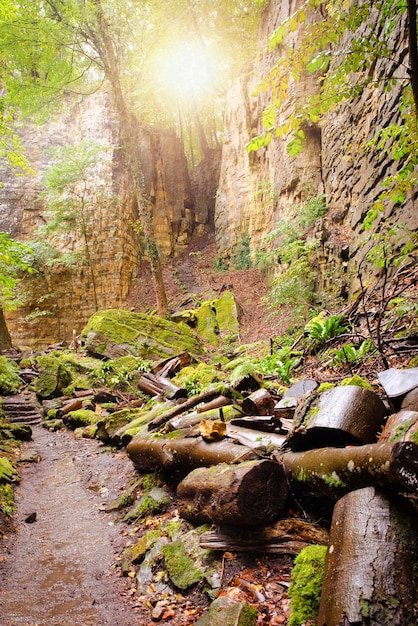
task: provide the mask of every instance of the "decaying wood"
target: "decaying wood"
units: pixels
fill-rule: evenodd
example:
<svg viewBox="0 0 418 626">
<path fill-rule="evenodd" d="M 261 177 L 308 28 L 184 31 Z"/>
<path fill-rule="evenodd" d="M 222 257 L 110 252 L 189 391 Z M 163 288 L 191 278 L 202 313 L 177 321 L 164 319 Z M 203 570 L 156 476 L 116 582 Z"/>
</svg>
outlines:
<svg viewBox="0 0 418 626">
<path fill-rule="evenodd" d="M 402 410 L 390 416 L 387 421 L 379 439 L 380 442 L 389 441 L 395 442 L 398 441 L 417 441 L 418 425 L 418 412 L 409 410 Z"/>
<path fill-rule="evenodd" d="M 259 528 L 255 531 L 219 528 L 202 534 L 200 540 L 201 547 L 213 550 L 237 552 L 251 552 L 261 554 L 288 554 L 295 555 L 303 548 L 309 545 L 315 544 L 328 545 L 329 535 L 327 530 L 299 519 L 293 518 L 276 521 L 275 525 Z"/>
<path fill-rule="evenodd" d="M 152 396 L 155 395 L 161 395 L 171 400 L 175 400 L 181 398 L 187 398 L 187 391 L 185 388 L 181 388 L 174 384 L 171 380 L 160 375 L 154 374 L 150 372 L 145 372 L 138 381 L 138 388 L 142 391 Z"/>
<path fill-rule="evenodd" d="M 198 395 L 194 396 L 182 403 L 174 407 L 153 420 L 149 425 L 149 430 L 154 430 L 162 426 L 174 417 L 192 409 L 201 403 L 207 402 L 215 398 L 219 395 L 219 390 L 214 389 L 212 388 Z"/>
<path fill-rule="evenodd" d="M 417 624 L 417 617 L 414 606 L 416 599 L 416 582 L 414 567 L 417 551 L 417 540 L 415 518 L 408 510 L 407 503 L 396 501 L 376 491 L 374 486 L 350 492 L 336 504 L 334 510 L 317 626 L 394 626 Z"/>
<path fill-rule="evenodd" d="M 257 454 L 249 448 L 234 443 L 227 439 L 217 442 L 208 443 L 199 438 L 191 438 L 179 437 L 172 439 L 161 437 L 147 436 L 134 437 L 127 447 L 128 455 L 137 469 L 147 471 L 157 469 L 189 471 L 197 467 L 207 467 L 221 463 L 237 463 L 258 458 Z"/>
<path fill-rule="evenodd" d="M 276 402 L 266 388 L 261 388 L 251 394 L 243 400 L 242 405 L 243 411 L 249 415 L 272 415 Z"/>
<path fill-rule="evenodd" d="M 336 387 L 318 394 L 315 393 L 309 396 L 298 405 L 295 415 L 291 433 L 289 435 L 289 447 L 295 451 L 332 446 L 359 445 L 377 442 L 377 437 L 387 413 L 386 407 L 377 394 L 367 389 L 354 385 Z"/>
<path fill-rule="evenodd" d="M 158 375 L 164 377 L 169 377 L 179 371 L 185 367 L 190 365 L 191 361 L 191 356 L 188 352 L 184 352 L 174 357 L 170 357 L 158 362 L 153 368 L 153 372 Z"/>
<path fill-rule="evenodd" d="M 201 406 L 196 409 L 197 413 L 207 412 L 208 411 L 224 407 L 233 403 L 232 399 L 222 395 L 220 395 L 215 398 L 209 402 L 207 402 Z"/>
<path fill-rule="evenodd" d="M 341 448 L 323 448 L 300 452 L 280 451 L 273 453 L 274 458 L 283 464 L 286 473 L 289 477 L 310 488 L 314 488 L 336 499 L 354 489 L 370 486 L 379 485 L 399 492 L 406 491 L 414 493 L 418 493 L 418 445 L 411 442 L 399 442 L 397 443 L 380 443 Z"/>
<path fill-rule="evenodd" d="M 235 441 L 237 441 L 241 444 L 261 452 L 264 451 L 265 455 L 270 454 L 275 450 L 280 449 L 286 440 L 286 436 L 276 433 L 267 433 L 253 429 L 240 427 L 237 423 L 241 420 L 234 421 L 234 424 L 230 423 L 227 423 L 227 433 L 228 437 Z"/>
<path fill-rule="evenodd" d="M 268 523 L 276 519 L 287 503 L 288 489 L 286 478 L 282 466 L 269 460 L 251 461 L 233 465 L 221 464 L 208 468 L 199 468 L 194 470 L 181 481 L 177 488 L 179 512 L 183 518 L 196 524 L 211 523 L 227 525 L 253 527 Z"/>
</svg>

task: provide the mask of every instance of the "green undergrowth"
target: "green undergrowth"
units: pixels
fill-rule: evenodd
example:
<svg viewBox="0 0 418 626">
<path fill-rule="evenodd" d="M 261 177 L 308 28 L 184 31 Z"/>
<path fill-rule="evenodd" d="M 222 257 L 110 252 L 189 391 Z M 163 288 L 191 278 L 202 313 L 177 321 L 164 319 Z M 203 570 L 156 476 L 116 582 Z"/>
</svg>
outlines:
<svg viewBox="0 0 418 626">
<path fill-rule="evenodd" d="M 304 624 L 308 620 L 315 620 L 318 614 L 321 595 L 325 564 L 325 559 L 327 548 L 321 545 L 313 545 L 305 547 L 295 558 L 295 564 L 291 574 L 291 583 L 289 589 L 289 594 L 291 602 L 291 611 L 289 619 L 289 626 L 299 626 Z"/>
</svg>

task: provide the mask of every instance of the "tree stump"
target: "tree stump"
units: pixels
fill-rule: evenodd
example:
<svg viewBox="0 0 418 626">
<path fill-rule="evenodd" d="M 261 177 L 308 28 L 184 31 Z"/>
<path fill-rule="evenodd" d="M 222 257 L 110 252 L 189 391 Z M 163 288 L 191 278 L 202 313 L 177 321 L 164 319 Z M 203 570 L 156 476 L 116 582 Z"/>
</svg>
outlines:
<svg viewBox="0 0 418 626">
<path fill-rule="evenodd" d="M 325 567 L 325 573 L 317 626 L 412 626 L 418 623 L 414 608 L 416 598 L 416 583 L 414 572 L 417 549 L 417 540 L 414 517 L 409 513 L 407 501 L 390 499 L 372 487 L 348 493 L 335 506 Z"/>
</svg>

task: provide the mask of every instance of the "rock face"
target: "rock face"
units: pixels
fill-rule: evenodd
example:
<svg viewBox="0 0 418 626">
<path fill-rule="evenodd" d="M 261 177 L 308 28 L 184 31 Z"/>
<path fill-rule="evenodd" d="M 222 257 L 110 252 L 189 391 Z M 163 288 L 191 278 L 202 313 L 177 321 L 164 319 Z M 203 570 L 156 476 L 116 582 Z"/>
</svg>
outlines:
<svg viewBox="0 0 418 626">
<path fill-rule="evenodd" d="M 96 308 L 103 309 L 123 306 L 142 255 L 141 238 L 132 226 L 137 218 L 136 206 L 132 201 L 121 151 L 117 120 L 113 114 L 109 94 L 101 93 L 85 99 L 67 102 L 64 111 L 44 125 L 26 127 L 22 132 L 23 142 L 34 174 L 22 178 L 3 171 L 1 176 L 3 185 L 0 203 L 0 230 L 10 233 L 19 240 L 34 240 L 37 229 L 45 224 L 46 209 L 41 194 L 44 189 L 43 178 L 46 168 L 52 163 L 50 148 L 79 143 L 83 140 L 107 147 L 104 160 L 90 182 L 90 194 L 105 193 L 107 200 L 91 202 L 87 238 L 91 259 L 89 264 L 83 257 L 71 268 L 58 263 L 52 267 L 41 267 L 40 272 L 25 279 L 23 285 L 24 301 L 18 312 L 7 314 L 7 321 L 15 346 L 41 346 L 57 340 L 71 341 L 72 329 L 79 331 Z M 146 186 L 153 205 L 156 239 L 162 254 L 168 256 L 181 249 L 188 243 L 194 228 L 195 219 L 186 159 L 179 141 L 172 132 L 143 129 L 140 134 L 140 150 Z M 68 252 L 85 250 L 81 234 L 67 231 L 55 235 L 51 241 L 57 248 Z"/>
<path fill-rule="evenodd" d="M 254 98 L 254 88 L 272 68 L 281 49 L 267 52 L 266 39 L 282 21 L 291 15 L 302 2 L 291 3 L 286 0 L 271 0 L 264 14 L 260 29 L 258 55 L 252 71 L 237 81 L 228 94 L 225 118 L 225 140 L 223 148 L 220 180 L 215 209 L 215 222 L 219 257 L 229 260 L 242 239 L 248 237 L 253 258 L 261 242 L 286 217 L 294 206 L 310 196 L 325 194 L 328 210 L 326 217 L 316 225 L 316 235 L 321 241 L 318 263 L 318 287 L 337 293 L 352 288 L 359 262 L 364 255 L 362 243 L 370 234 L 361 233 L 361 225 L 371 203 L 377 199 L 382 180 L 397 169 L 391 156 L 372 149 L 366 154 L 363 146 L 374 137 L 375 131 L 398 121 L 402 82 L 405 75 L 404 63 L 408 64 L 405 18 L 400 19 L 390 35 L 391 57 L 378 62 L 372 69 L 370 86 L 357 98 L 337 106 L 321 126 L 305 128 L 306 137 L 302 151 L 294 158 L 286 152 L 285 139 L 272 140 L 268 147 L 250 154 L 244 149 L 249 140 L 261 132 L 261 117 L 270 95 L 262 92 Z M 416 230 L 418 224 L 418 215 L 415 196 L 411 193 L 404 204 L 389 206 L 380 216 L 371 232 L 378 232 L 383 225 L 401 223 Z M 306 76 L 290 88 L 291 98 L 297 102 L 298 95 L 313 94 L 318 88 L 311 77 Z M 384 77 L 399 78 L 389 91 L 384 90 Z M 285 119 L 290 101 L 281 109 L 280 118 Z M 367 28 L 375 28 L 372 22 L 363 28 L 367 37 Z"/>
</svg>

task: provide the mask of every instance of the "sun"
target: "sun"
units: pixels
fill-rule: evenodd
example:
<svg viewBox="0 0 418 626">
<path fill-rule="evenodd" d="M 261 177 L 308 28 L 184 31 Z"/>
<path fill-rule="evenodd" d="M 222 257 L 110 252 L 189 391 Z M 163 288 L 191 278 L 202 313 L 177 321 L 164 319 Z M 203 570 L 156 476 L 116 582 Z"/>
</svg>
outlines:
<svg viewBox="0 0 418 626">
<path fill-rule="evenodd" d="M 186 98 L 197 98 L 210 90 L 213 80 L 213 75 L 212 68 L 214 60 L 210 58 L 208 50 L 204 48 L 196 43 L 185 42 L 179 44 L 168 51 L 161 59 L 161 80 L 177 97 Z"/>
</svg>

